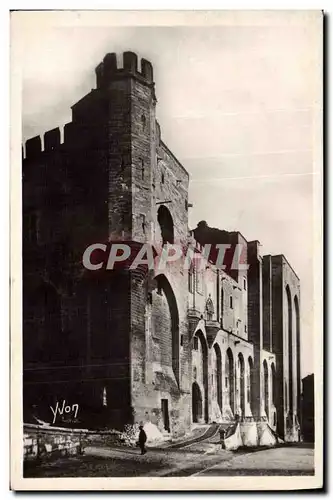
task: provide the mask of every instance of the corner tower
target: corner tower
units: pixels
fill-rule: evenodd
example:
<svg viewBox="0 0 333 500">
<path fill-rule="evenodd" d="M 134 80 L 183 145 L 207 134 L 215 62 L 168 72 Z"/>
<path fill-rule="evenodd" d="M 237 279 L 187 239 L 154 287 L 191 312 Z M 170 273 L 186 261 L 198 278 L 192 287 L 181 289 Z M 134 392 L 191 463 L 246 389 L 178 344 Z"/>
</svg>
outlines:
<svg viewBox="0 0 333 500">
<path fill-rule="evenodd" d="M 153 69 L 151 63 L 141 58 L 141 71 L 139 71 L 137 55 L 131 52 L 124 52 L 123 57 L 123 67 L 118 69 L 116 54 L 112 53 L 106 55 L 101 63 L 96 67 L 97 90 L 106 101 L 106 133 L 109 180 L 108 213 L 108 231 L 110 240 L 118 239 L 144 242 L 150 239 L 151 229 L 150 215 L 151 211 L 151 179 L 153 164 L 156 158 L 155 145 L 155 106 L 156 102 L 153 78 Z"/>
<path fill-rule="evenodd" d="M 148 271 L 144 265 L 132 270 L 124 263 L 117 269 L 87 270 L 82 263 L 82 256 L 90 244 L 125 241 L 134 243 L 134 250 L 144 243 L 151 243 L 156 247 L 168 242 L 187 246 L 188 232 L 188 173 L 162 140 L 155 116 L 156 101 L 152 65 L 132 52 L 124 52 L 121 64 L 114 53 L 107 54 L 96 68 L 96 87 L 72 106 L 72 121 L 65 126 L 63 143 L 58 128 L 44 134 L 44 151 L 40 136 L 26 142 L 26 157 L 24 161 L 24 209 L 36 226 L 36 237 L 25 245 L 25 290 L 34 298 L 34 278 L 37 273 L 54 285 L 59 296 L 57 311 L 52 311 L 53 325 L 39 335 L 46 338 L 52 330 L 54 342 L 62 341 L 64 346 L 54 364 L 51 358 L 41 365 L 32 379 L 27 365 L 24 382 L 26 387 L 34 383 L 34 390 L 26 405 L 32 405 L 40 391 L 38 384 L 48 383 L 48 400 L 43 396 L 42 406 L 47 411 L 50 405 L 62 398 L 79 402 L 82 421 L 88 426 L 109 425 L 122 428 L 125 423 L 149 419 L 166 432 L 184 432 L 190 421 L 190 391 L 188 381 L 190 366 L 190 344 L 187 334 L 187 275 L 178 262 L 161 271 Z M 29 324 L 32 307 L 28 303 L 25 313 L 25 343 L 30 349 L 36 327 Z M 41 300 L 36 316 L 49 317 Z M 68 359 L 68 344 L 70 348 L 71 371 L 64 372 Z M 56 350 L 44 342 L 43 347 L 47 356 Z M 103 256 L 96 253 L 91 259 L 103 260 L 109 255 L 106 251 Z M 41 174 L 46 182 L 40 187 Z M 53 380 L 61 381 L 56 387 Z"/>
<path fill-rule="evenodd" d="M 70 127 L 78 132 L 82 142 L 85 136 L 90 140 L 95 137 L 94 147 L 100 150 L 101 161 L 105 167 L 105 178 L 108 188 L 107 202 L 108 210 L 108 240 L 113 241 L 118 240 L 143 242 L 150 238 L 151 230 L 150 214 L 151 210 L 151 171 L 156 160 L 155 143 L 155 106 L 156 102 L 153 78 L 153 69 L 151 63 L 141 58 L 141 67 L 139 71 L 137 54 L 126 51 L 123 55 L 123 67 L 118 67 L 116 53 L 108 53 L 96 68 L 96 88 L 72 107 L 73 117 Z M 85 129 L 90 133 L 84 134 Z"/>
</svg>

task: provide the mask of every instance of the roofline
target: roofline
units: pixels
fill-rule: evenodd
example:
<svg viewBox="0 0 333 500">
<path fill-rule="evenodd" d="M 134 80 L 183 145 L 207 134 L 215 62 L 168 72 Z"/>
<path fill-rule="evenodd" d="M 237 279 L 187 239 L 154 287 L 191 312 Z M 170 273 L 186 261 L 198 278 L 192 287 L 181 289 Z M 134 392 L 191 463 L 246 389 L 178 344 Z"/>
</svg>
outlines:
<svg viewBox="0 0 333 500">
<path fill-rule="evenodd" d="M 276 255 L 265 255 L 267 256 L 271 256 L 273 258 L 279 257 L 287 263 L 289 267 L 293 272 L 297 279 L 300 281 L 300 279 L 299 277 L 295 271 L 293 267 L 287 259 L 284 254 L 278 254 Z"/>
<path fill-rule="evenodd" d="M 176 157 L 168 147 L 161 139 L 160 142 L 161 146 L 165 148 L 166 150 L 176 162 L 182 169 L 189 179 L 189 174 L 185 168 Z"/>
<path fill-rule="evenodd" d="M 235 234 L 239 235 L 244 239 L 246 243 L 250 243 L 249 242 L 240 231 L 236 230 L 232 231 L 228 231 L 230 235 L 231 234 Z"/>
</svg>

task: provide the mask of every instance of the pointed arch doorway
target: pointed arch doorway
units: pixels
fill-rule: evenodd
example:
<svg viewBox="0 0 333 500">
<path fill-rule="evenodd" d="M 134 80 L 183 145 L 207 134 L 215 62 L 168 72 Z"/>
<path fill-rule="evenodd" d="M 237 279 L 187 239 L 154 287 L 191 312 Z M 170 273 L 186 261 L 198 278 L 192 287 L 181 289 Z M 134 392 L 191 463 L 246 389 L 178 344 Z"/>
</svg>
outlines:
<svg viewBox="0 0 333 500">
<path fill-rule="evenodd" d="M 192 385 L 192 414 L 193 422 L 196 423 L 201 421 L 202 420 L 203 412 L 203 405 L 201 391 L 199 386 L 195 381 Z"/>
</svg>

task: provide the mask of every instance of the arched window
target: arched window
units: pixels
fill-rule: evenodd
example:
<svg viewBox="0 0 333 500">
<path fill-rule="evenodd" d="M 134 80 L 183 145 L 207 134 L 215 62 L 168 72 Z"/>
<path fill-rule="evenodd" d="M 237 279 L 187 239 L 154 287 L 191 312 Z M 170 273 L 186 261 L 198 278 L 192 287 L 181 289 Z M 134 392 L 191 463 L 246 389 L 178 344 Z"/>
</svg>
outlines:
<svg viewBox="0 0 333 500">
<path fill-rule="evenodd" d="M 143 113 L 141 116 L 141 119 L 143 131 L 145 131 L 146 125 L 147 119 L 146 121 L 146 117 Z"/>
<path fill-rule="evenodd" d="M 163 205 L 161 205 L 158 210 L 158 214 L 157 216 L 158 222 L 160 226 L 163 244 L 164 245 L 167 243 L 174 244 L 174 226 L 172 217 L 168 208 Z"/>
<path fill-rule="evenodd" d="M 179 316 L 177 302 L 172 288 L 168 280 L 165 275 L 161 274 L 156 277 L 157 289 L 159 292 L 153 301 L 153 308 L 152 319 L 154 334 L 158 340 L 164 357 L 163 362 L 171 362 L 175 377 L 179 384 L 179 355 L 180 347 L 179 324 Z M 161 313 L 167 320 L 168 328 L 165 328 L 161 322 Z"/>
<path fill-rule="evenodd" d="M 189 292 L 193 294 L 195 291 L 195 276 L 196 278 L 195 271 L 195 267 L 191 262 L 191 264 L 188 271 L 188 286 Z"/>
<path fill-rule="evenodd" d="M 253 367 L 254 369 L 253 361 L 251 357 L 249 357 L 248 360 L 248 371 L 247 390 L 247 399 L 250 405 L 252 411 L 253 408 L 252 399 L 252 390 L 254 382 L 254 378 Z"/>
<path fill-rule="evenodd" d="M 145 169 L 144 162 L 141 158 L 141 177 L 143 181 L 145 177 Z"/>
<path fill-rule="evenodd" d="M 240 394 L 240 406 L 243 417 L 245 414 L 245 365 L 243 356 L 240 352 L 238 356 L 239 368 L 239 380 L 240 388 L 239 386 Z"/>
<path fill-rule="evenodd" d="M 300 382 L 301 378 L 300 369 L 300 320 L 299 301 L 297 296 L 295 294 L 294 301 L 295 314 L 296 332 L 296 357 L 297 355 L 296 363 L 296 367 L 297 378 L 296 376 L 297 384 L 296 390 L 297 392 L 297 407 L 298 417 L 300 420 L 301 392 L 301 387 L 299 387 Z"/>
<path fill-rule="evenodd" d="M 195 375 L 196 373 L 196 380 L 202 390 L 203 406 L 203 417 L 206 422 L 208 421 L 208 348 L 206 339 L 201 330 L 198 330 L 195 334 L 193 338 L 193 345 L 198 346 L 197 350 L 193 349 L 192 352 L 192 366 L 196 368 Z M 194 369 L 193 372 L 194 375 Z"/>
<path fill-rule="evenodd" d="M 225 373 L 226 379 L 226 387 L 228 391 L 228 399 L 230 407 L 233 413 L 234 413 L 234 360 L 232 352 L 230 348 L 229 347 L 226 353 Z"/>
<path fill-rule="evenodd" d="M 194 423 L 200 422 L 203 416 L 203 403 L 201 391 L 199 386 L 195 381 L 192 385 L 192 419 Z"/>
<path fill-rule="evenodd" d="M 276 382 L 276 372 L 274 363 L 272 363 L 271 368 L 271 388 L 272 400 L 273 404 L 277 407 L 277 396 L 276 391 L 277 393 Z"/>
<path fill-rule="evenodd" d="M 287 304 L 287 321 L 288 355 L 288 363 L 289 367 L 288 371 L 289 385 L 289 412 L 293 412 L 293 365 L 294 361 L 293 356 L 293 347 L 292 324 L 292 306 L 291 295 L 290 290 L 288 284 L 286 288 Z"/>
<path fill-rule="evenodd" d="M 214 349 L 215 357 L 214 355 L 215 360 L 214 367 L 213 366 L 214 371 L 214 375 L 216 387 L 216 391 L 217 401 L 221 411 L 222 411 L 222 360 L 220 346 L 219 348 L 218 344 L 214 344 Z"/>
<path fill-rule="evenodd" d="M 220 306 L 220 313 L 221 319 L 223 319 L 224 309 L 224 290 L 222 285 L 221 289 L 221 293 Z"/>
<path fill-rule="evenodd" d="M 264 377 L 264 403 L 266 415 L 269 421 L 270 414 L 269 413 L 269 385 L 268 372 L 268 368 L 266 360 L 265 359 L 263 363 Z"/>
<path fill-rule="evenodd" d="M 106 387 L 103 387 L 102 398 L 102 404 L 105 408 L 107 405 L 107 392 Z"/>
</svg>

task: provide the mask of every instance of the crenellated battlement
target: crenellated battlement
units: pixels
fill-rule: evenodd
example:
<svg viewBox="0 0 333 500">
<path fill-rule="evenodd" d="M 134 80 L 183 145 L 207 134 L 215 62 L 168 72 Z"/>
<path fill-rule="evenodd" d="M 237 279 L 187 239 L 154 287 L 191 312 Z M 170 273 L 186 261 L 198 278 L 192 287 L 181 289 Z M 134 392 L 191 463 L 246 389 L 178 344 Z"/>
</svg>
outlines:
<svg viewBox="0 0 333 500">
<path fill-rule="evenodd" d="M 26 141 L 25 146 L 25 159 L 30 158 L 32 159 L 38 157 L 42 150 L 42 141 L 40 136 L 36 136 Z"/>
<path fill-rule="evenodd" d="M 42 136 L 36 136 L 27 140 L 22 148 L 22 158 L 26 160 L 35 160 L 41 155 L 59 151 L 67 147 L 75 148 L 79 144 L 84 143 L 85 137 L 84 133 L 85 129 L 72 122 L 70 122 L 64 125 L 63 129 L 58 127 L 48 131 Z"/>
<path fill-rule="evenodd" d="M 55 149 L 60 146 L 61 141 L 60 130 L 59 128 L 56 128 L 49 131 L 45 132 L 44 137 L 44 150 L 47 151 L 51 151 Z"/>
<path fill-rule="evenodd" d="M 61 131 L 59 127 L 58 127 L 44 133 L 43 140 L 41 136 L 36 136 L 30 139 L 25 142 L 25 153 L 23 156 L 24 159 L 35 159 L 41 154 L 45 152 L 46 153 L 57 150 L 63 145 L 61 141 Z M 64 130 L 66 136 L 66 127 L 71 124 L 66 124 Z"/>
<path fill-rule="evenodd" d="M 123 53 L 123 67 L 118 67 L 116 53 L 110 53 L 106 54 L 102 62 L 95 68 L 97 83 L 97 89 L 105 89 L 112 80 L 129 77 L 133 77 L 154 89 L 153 74 L 153 68 L 151 63 L 142 57 L 140 63 L 140 69 L 139 71 L 138 57 L 135 53 L 128 51 Z M 74 146 L 77 141 L 78 131 L 78 124 L 71 122 L 64 125 L 63 136 L 63 142 L 61 142 L 61 132 L 59 128 L 55 128 L 46 132 L 43 137 L 39 136 L 34 137 L 26 141 L 23 150 L 23 159 L 27 159 L 32 160 L 37 158 L 42 154 L 46 154 L 59 149 L 63 146 L 67 144 Z M 158 126 L 158 135 L 160 138 L 160 130 Z M 81 139 L 83 131 L 80 129 Z M 89 94 L 93 94 L 96 90 Z"/>
<path fill-rule="evenodd" d="M 115 53 L 108 53 L 100 64 L 95 68 L 97 83 L 97 88 L 102 88 L 108 85 L 108 83 L 116 78 L 123 77 L 127 75 L 136 77 L 149 84 L 153 84 L 153 68 L 150 62 L 143 58 L 141 60 L 141 71 L 138 70 L 138 56 L 132 52 L 128 51 L 123 53 L 123 67 L 118 69 L 117 62 L 117 57 Z"/>
</svg>

